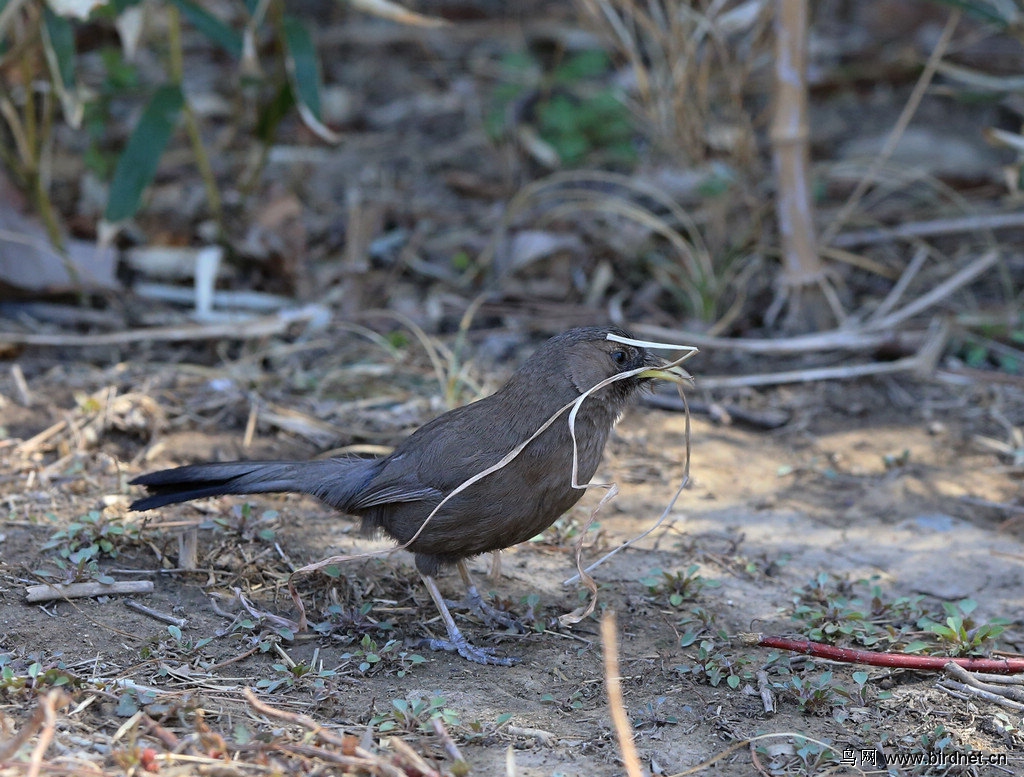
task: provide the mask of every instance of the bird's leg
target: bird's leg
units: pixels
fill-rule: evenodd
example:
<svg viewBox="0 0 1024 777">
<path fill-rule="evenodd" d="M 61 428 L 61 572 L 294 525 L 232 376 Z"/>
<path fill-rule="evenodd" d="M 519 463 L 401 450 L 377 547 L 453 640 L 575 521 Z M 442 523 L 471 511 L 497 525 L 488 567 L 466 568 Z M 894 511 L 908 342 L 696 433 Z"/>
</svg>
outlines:
<svg viewBox="0 0 1024 777">
<path fill-rule="evenodd" d="M 491 566 L 488 575 L 488 579 L 496 581 L 501 578 L 501 550 L 496 550 L 491 552 Z"/>
<path fill-rule="evenodd" d="M 488 604 L 478 590 L 472 578 L 464 560 L 459 560 L 456 565 L 460 575 L 467 589 L 467 596 L 466 605 L 491 628 L 514 628 L 518 633 L 524 630 L 522 624 L 515 618 L 507 612 L 498 609 Z"/>
<path fill-rule="evenodd" d="M 512 657 L 500 657 L 493 655 L 493 649 L 475 647 L 471 644 L 458 628 L 433 578 L 428 575 L 420 575 L 445 624 L 448 635 L 448 640 L 429 639 L 423 640 L 431 650 L 440 650 L 455 651 L 468 660 L 483 664 L 492 664 L 506 666 L 510 666 L 518 661 Z"/>
</svg>

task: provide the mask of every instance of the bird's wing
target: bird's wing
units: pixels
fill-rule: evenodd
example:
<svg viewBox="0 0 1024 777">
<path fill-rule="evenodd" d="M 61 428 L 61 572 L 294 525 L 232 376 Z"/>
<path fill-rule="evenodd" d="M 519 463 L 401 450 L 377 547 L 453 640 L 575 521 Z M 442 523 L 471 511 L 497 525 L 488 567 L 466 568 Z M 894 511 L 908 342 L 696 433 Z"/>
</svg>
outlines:
<svg viewBox="0 0 1024 777">
<path fill-rule="evenodd" d="M 379 487 L 372 483 L 352 504 L 353 510 L 359 510 L 377 506 L 395 503 L 425 501 L 437 501 L 443 497 L 443 493 L 437 489 L 424 486 L 417 487 L 396 483 L 380 484 Z"/>
<path fill-rule="evenodd" d="M 385 459 L 376 475 L 365 485 L 351 506 L 357 510 L 391 503 L 420 501 L 436 503 L 470 477 L 492 465 L 508 452 L 503 448 L 515 446 L 504 442 L 508 434 L 480 434 L 479 429 L 488 430 L 487 422 L 481 425 L 481 418 L 490 418 L 488 398 L 449 412 L 421 427 Z"/>
</svg>

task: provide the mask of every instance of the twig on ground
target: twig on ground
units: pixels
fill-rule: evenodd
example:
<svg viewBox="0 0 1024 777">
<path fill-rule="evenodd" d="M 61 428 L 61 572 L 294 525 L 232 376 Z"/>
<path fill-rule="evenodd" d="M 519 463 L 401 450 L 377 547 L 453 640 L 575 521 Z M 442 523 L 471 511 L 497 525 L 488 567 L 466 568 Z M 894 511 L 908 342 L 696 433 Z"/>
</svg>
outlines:
<svg viewBox="0 0 1024 777">
<path fill-rule="evenodd" d="M 920 246 L 911 259 L 904 271 L 875 311 L 870 316 L 869 320 L 876 321 L 884 318 L 892 309 L 906 290 L 910 283 L 923 266 L 929 255 L 928 249 Z"/>
<path fill-rule="evenodd" d="M 5 742 L 0 743 L 0 763 L 10 759 L 43 725 L 46 716 L 41 699 L 40 702 L 32 716 L 22 727 L 18 733 Z"/>
<path fill-rule="evenodd" d="M 62 584 L 43 584 L 26 586 L 26 602 L 34 603 L 75 598 L 84 598 L 109 595 L 120 595 L 150 593 L 155 589 L 152 581 L 122 581 L 109 584 L 97 582 Z"/>
<path fill-rule="evenodd" d="M 392 777 L 406 777 L 404 772 L 358 744 L 358 740 L 354 737 L 339 734 L 325 728 L 313 718 L 304 714 L 282 710 L 265 703 L 258 698 L 251 688 L 243 688 L 242 693 L 247 702 L 259 713 L 306 729 L 321 742 L 342 749 L 340 754 L 332 751 L 310 745 L 279 744 L 274 746 L 280 750 L 310 757 L 322 758 L 331 762 L 365 769 L 368 773 Z"/>
<path fill-rule="evenodd" d="M 297 322 L 320 326 L 330 319 L 330 312 L 320 305 L 309 305 L 295 310 L 282 311 L 273 315 L 228 322 L 218 322 L 206 324 L 129 329 L 117 332 L 89 335 L 0 332 L 0 344 L 61 347 L 81 347 L 128 344 L 146 341 L 153 342 L 179 342 L 199 340 L 237 340 L 254 339 L 282 334 Z"/>
<path fill-rule="evenodd" d="M 18 397 L 18 402 L 24 407 L 30 407 L 34 402 L 22 369 L 20 365 L 16 363 L 10 367 L 10 373 L 16 389 Z"/>
<path fill-rule="evenodd" d="M 300 713 L 291 712 L 274 707 L 260 700 L 251 688 L 243 688 L 242 693 L 247 702 L 259 713 L 274 718 L 305 728 L 316 736 L 321 741 L 345 749 L 346 752 L 351 751 L 354 738 L 338 734 L 324 727 L 310 716 Z M 360 748 L 356 748 L 353 752 L 357 752 Z"/>
<path fill-rule="evenodd" d="M 976 674 L 968 671 L 951 660 L 945 667 L 945 671 L 953 680 L 945 679 L 939 681 L 938 688 L 948 691 L 954 690 L 968 695 L 972 695 L 1011 709 L 1024 710 L 1024 689 L 1018 687 L 1021 683 L 1021 678 L 1010 678 L 1018 682 L 1011 684 L 986 682 Z"/>
<path fill-rule="evenodd" d="M 776 708 L 774 695 L 771 688 L 771 682 L 765 670 L 759 670 L 756 674 L 756 678 L 758 682 L 758 687 L 765 713 L 770 715 L 775 713 Z"/>
<path fill-rule="evenodd" d="M 129 599 L 124 602 L 125 606 L 142 613 L 156 620 L 183 628 L 187 626 L 187 619 L 183 618 L 179 618 L 169 614 L 161 612 L 140 603 L 134 600 Z"/>
<path fill-rule="evenodd" d="M 857 246 L 890 243 L 895 239 L 908 239 L 938 236 L 958 233 L 1009 228 L 1018 228 L 1024 226 L 1024 210 L 1007 213 L 984 214 L 942 219 L 920 222 L 911 222 L 888 228 L 881 228 L 847 232 L 838 235 L 833 242 L 834 246 L 847 248 Z"/>
<path fill-rule="evenodd" d="M 1001 258 L 998 250 L 992 249 L 979 257 L 935 287 L 902 308 L 888 315 L 865 324 L 865 329 L 871 330 L 892 329 L 904 321 L 945 299 L 956 290 L 970 282 L 994 265 Z"/>
<path fill-rule="evenodd" d="M 634 331 L 641 335 L 660 338 L 677 338 L 685 340 L 702 349 L 761 354 L 797 354 L 824 351 L 846 350 L 857 351 L 871 350 L 893 342 L 894 333 L 876 332 L 866 332 L 859 329 L 845 330 L 835 330 L 814 334 L 774 339 L 762 338 L 741 338 L 715 337 L 688 330 L 675 330 L 665 327 L 638 323 L 630 326 Z M 898 339 L 911 343 L 918 343 L 925 337 L 923 332 L 901 332 Z"/>
<path fill-rule="evenodd" d="M 448 756 L 452 761 L 466 763 L 466 760 L 461 753 L 458 747 L 440 719 L 436 717 L 431 719 L 431 724 L 435 733 L 441 741 Z"/>
<path fill-rule="evenodd" d="M 870 651 L 835 646 L 816 642 L 759 634 L 742 634 L 738 637 L 745 644 L 791 651 L 818 658 L 840 662 L 900 668 L 922 671 L 938 671 L 946 669 L 947 664 L 952 663 L 968 671 L 978 671 L 996 674 L 1011 674 L 1024 673 L 1024 658 L 990 658 L 934 656 Z"/>
<path fill-rule="evenodd" d="M 554 733 L 541 729 L 508 725 L 502 729 L 511 736 L 536 739 L 541 745 L 550 746 L 557 737 Z"/>
<path fill-rule="evenodd" d="M 402 740 L 396 737 L 391 737 L 388 741 L 389 745 L 394 752 L 399 761 L 403 761 L 411 767 L 415 774 L 422 775 L 425 777 L 443 777 L 440 773 L 429 765 L 412 747 Z"/>
</svg>

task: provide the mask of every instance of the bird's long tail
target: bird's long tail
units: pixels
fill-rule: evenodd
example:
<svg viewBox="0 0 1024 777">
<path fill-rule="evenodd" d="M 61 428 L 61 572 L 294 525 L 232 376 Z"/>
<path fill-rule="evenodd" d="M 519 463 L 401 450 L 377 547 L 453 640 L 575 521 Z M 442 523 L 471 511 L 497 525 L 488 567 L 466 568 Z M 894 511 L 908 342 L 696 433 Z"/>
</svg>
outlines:
<svg viewBox="0 0 1024 777">
<path fill-rule="evenodd" d="M 145 486 L 149 495 L 132 503 L 129 509 L 139 511 L 216 495 L 297 492 L 313 495 L 341 510 L 345 511 L 379 467 L 379 459 L 346 457 L 311 461 L 260 461 L 196 464 L 150 473 L 131 480 L 131 484 Z"/>
</svg>

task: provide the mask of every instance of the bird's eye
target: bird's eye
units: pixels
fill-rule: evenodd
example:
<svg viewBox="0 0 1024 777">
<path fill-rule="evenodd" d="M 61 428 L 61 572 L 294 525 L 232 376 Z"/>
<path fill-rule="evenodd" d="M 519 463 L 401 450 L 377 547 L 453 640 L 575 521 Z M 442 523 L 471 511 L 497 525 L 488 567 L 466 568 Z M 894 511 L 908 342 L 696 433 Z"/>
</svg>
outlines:
<svg viewBox="0 0 1024 777">
<path fill-rule="evenodd" d="M 613 352 L 612 351 L 611 356 L 612 360 L 618 365 L 622 366 L 627 363 L 628 357 L 626 352 L 622 350 L 617 350 Z"/>
</svg>

